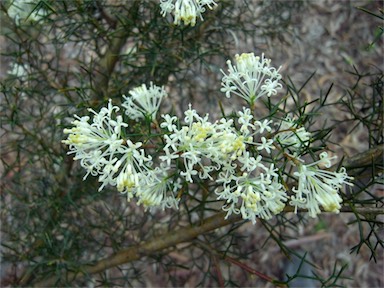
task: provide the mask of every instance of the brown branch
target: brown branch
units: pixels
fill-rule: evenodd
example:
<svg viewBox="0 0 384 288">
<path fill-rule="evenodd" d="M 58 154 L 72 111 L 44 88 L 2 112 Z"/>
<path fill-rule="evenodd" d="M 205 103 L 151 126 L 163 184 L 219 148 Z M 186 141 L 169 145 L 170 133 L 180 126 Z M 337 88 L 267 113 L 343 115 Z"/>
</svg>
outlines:
<svg viewBox="0 0 384 288">
<path fill-rule="evenodd" d="M 368 214 L 373 214 L 377 215 L 384 214 L 384 207 L 355 207 L 345 206 L 340 209 L 340 212 L 345 213 L 349 213 Z M 287 206 L 284 208 L 284 212 L 293 212 L 295 211 L 295 207 L 291 206 Z M 307 212 L 307 210 L 305 209 L 298 209 L 299 212 Z M 322 211 L 323 213 L 327 213 L 327 211 Z"/>
<path fill-rule="evenodd" d="M 94 91 L 93 100 L 103 99 L 104 97 L 108 97 L 109 93 L 108 94 L 109 83 L 110 77 L 112 73 L 119 58 L 120 52 L 125 44 L 129 34 L 128 32 L 129 30 L 120 23 L 117 26 L 116 31 L 113 35 L 113 39 L 110 43 L 109 48 L 101 59 L 98 65 L 98 69 L 93 81 L 94 87 Z"/>
<path fill-rule="evenodd" d="M 190 241 L 200 235 L 224 226 L 241 221 L 241 215 L 235 215 L 226 220 L 224 217 L 226 212 L 221 212 L 204 220 L 198 225 L 190 227 L 182 228 L 176 231 L 169 232 L 164 235 L 140 244 L 121 250 L 110 256 L 97 262 L 97 263 L 91 266 L 90 265 L 86 265 L 80 268 L 78 272 L 69 272 L 64 278 L 70 281 L 81 278 L 86 275 L 97 273 L 117 266 L 137 260 L 145 256 L 153 255 L 154 253 L 181 243 Z M 360 214 L 364 213 L 371 214 L 384 214 L 384 208 L 370 207 L 357 207 L 353 209 L 350 207 L 343 207 L 340 212 L 356 212 Z M 51 277 L 34 284 L 35 287 L 45 287 L 55 285 L 58 279 L 55 277 Z M 295 208 L 287 206 L 284 212 L 293 212 Z M 305 212 L 305 210 L 300 210 L 300 212 Z"/>
<path fill-rule="evenodd" d="M 204 220 L 198 225 L 190 227 L 182 228 L 176 231 L 169 232 L 165 235 L 146 242 L 120 251 L 106 258 L 99 261 L 94 265 L 90 266 L 88 265 L 80 268 L 78 272 L 70 272 L 62 278 L 71 281 L 80 278 L 86 275 L 101 272 L 107 269 L 126 263 L 137 260 L 145 256 L 152 255 L 157 252 L 180 243 L 190 241 L 200 235 L 216 229 L 236 222 L 240 220 L 241 216 L 237 215 L 226 220 L 224 218 L 226 212 L 221 212 Z M 55 285 L 58 277 L 51 277 L 49 278 L 34 284 L 35 287 L 47 287 Z"/>
<path fill-rule="evenodd" d="M 124 46 L 131 32 L 131 30 L 128 24 L 131 23 L 135 23 L 135 19 L 131 19 L 133 20 L 128 23 L 117 22 L 115 32 L 110 35 L 112 39 L 108 45 L 107 50 L 96 66 L 97 71 L 93 80 L 94 90 L 93 88 L 94 93 L 91 97 L 93 101 L 97 101 L 104 98 L 104 97 L 108 98 L 109 96 L 108 90 L 110 77 L 113 72 L 117 62 L 119 59 L 121 50 Z M 136 15 L 140 5 L 140 1 L 132 1 L 132 6 L 127 10 L 131 10 L 130 15 Z M 132 10 L 136 10 L 136 12 L 132 12 Z"/>
<path fill-rule="evenodd" d="M 381 144 L 364 152 L 356 155 L 347 159 L 343 162 L 343 166 L 349 171 L 356 168 L 360 168 L 368 166 L 372 166 L 372 164 L 383 164 L 384 160 L 383 159 L 384 148 L 384 144 Z"/>
<path fill-rule="evenodd" d="M 243 270 L 248 272 L 249 273 L 256 275 L 262 279 L 266 281 L 271 283 L 275 283 L 275 280 L 271 277 L 254 269 L 243 263 L 229 256 L 224 253 L 219 252 L 209 245 L 201 241 L 196 241 L 198 246 L 199 246 L 208 253 L 212 254 L 214 260 L 216 257 L 225 261 L 233 264 L 239 267 Z"/>
</svg>

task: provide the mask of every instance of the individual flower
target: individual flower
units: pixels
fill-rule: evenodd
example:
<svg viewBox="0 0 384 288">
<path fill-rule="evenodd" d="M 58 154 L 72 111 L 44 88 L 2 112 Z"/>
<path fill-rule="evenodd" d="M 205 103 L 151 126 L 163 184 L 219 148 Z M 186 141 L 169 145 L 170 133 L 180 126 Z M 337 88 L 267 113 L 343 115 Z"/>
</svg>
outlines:
<svg viewBox="0 0 384 288">
<path fill-rule="evenodd" d="M 287 198 L 286 192 L 283 185 L 278 182 L 278 176 L 274 167 L 273 164 L 268 168 L 259 163 L 258 166 L 260 168 L 256 176 L 252 176 L 252 174 L 244 173 L 239 176 L 233 174 L 225 176 L 228 177 L 219 181 L 224 183 L 222 187 L 215 190 L 219 200 L 222 199 L 226 200 L 222 210 L 227 211 L 226 218 L 233 214 L 241 214 L 243 219 L 247 219 L 255 223 L 257 218 L 268 219 L 279 213 L 284 209 Z"/>
<path fill-rule="evenodd" d="M 354 178 L 348 176 L 344 167 L 341 168 L 339 172 L 333 172 L 319 168 L 320 164 L 328 168 L 331 166 L 331 160 L 337 157 L 330 158 L 326 152 L 322 152 L 320 155 L 320 160 L 310 164 L 298 164 L 298 171 L 294 172 L 294 176 L 298 177 L 298 185 L 291 190 L 295 193 L 291 196 L 290 205 L 295 206 L 295 211 L 299 208 L 303 208 L 308 210 L 310 216 L 314 217 L 321 212 L 320 207 L 321 205 L 325 211 L 338 213 L 341 207 L 342 199 L 338 193 L 341 187 L 345 184 L 352 186 L 353 184 L 349 181 Z"/>
<path fill-rule="evenodd" d="M 180 25 L 183 21 L 184 25 L 188 25 L 195 26 L 197 17 L 203 20 L 202 13 L 205 12 L 205 6 L 212 10 L 217 4 L 212 0 L 160 0 L 161 13 L 164 18 L 168 14 L 174 14 L 174 25 Z"/>
<path fill-rule="evenodd" d="M 177 117 L 176 116 L 172 116 L 172 117 L 168 114 L 164 114 L 160 116 L 165 120 L 160 125 L 161 128 L 165 128 L 170 132 L 178 131 L 177 130 L 177 128 L 175 124 L 173 123 L 177 121 Z"/>
<path fill-rule="evenodd" d="M 127 199 L 129 200 L 136 194 L 137 190 L 141 185 L 139 180 L 147 177 L 148 173 L 150 173 L 152 164 L 152 157 L 149 155 L 145 155 L 145 151 L 141 149 L 142 143 L 140 142 L 134 143 L 127 139 L 125 146 L 120 150 L 121 154 L 117 163 L 118 172 L 114 175 L 116 179 L 109 184 L 116 186 L 118 191 L 123 194 L 127 194 Z"/>
<path fill-rule="evenodd" d="M 274 140 L 280 144 L 284 148 L 289 149 L 294 151 L 292 152 L 297 152 L 297 150 L 308 145 L 311 137 L 311 133 L 307 131 L 304 127 L 300 127 L 297 121 L 293 120 L 288 116 L 278 124 L 279 126 L 278 130 L 275 133 Z"/>
<path fill-rule="evenodd" d="M 244 99 L 252 106 L 258 98 L 265 96 L 269 97 L 276 94 L 278 90 L 282 88 L 282 86 L 279 82 L 281 78 L 279 72 L 280 68 L 276 70 L 276 68 L 270 66 L 271 59 L 264 58 L 264 53 L 261 57 L 256 56 L 252 53 L 244 53 L 240 55 L 236 54 L 235 58 L 235 62 L 234 66 L 230 60 L 227 61 L 228 69 L 228 75 L 222 70 L 220 71 L 224 74 L 221 85 L 222 85 L 221 91 L 225 93 L 226 97 L 230 98 L 232 95 L 236 95 Z"/>
<path fill-rule="evenodd" d="M 136 195 L 139 199 L 137 204 L 142 204 L 146 209 L 149 208 L 159 207 L 163 209 L 166 208 L 178 208 L 178 203 L 180 199 L 176 197 L 176 193 L 181 187 L 180 179 L 178 178 L 175 182 L 172 176 L 168 176 L 168 169 L 165 165 L 161 165 L 161 166 L 149 171 L 146 175 L 146 177 L 141 177 L 139 180 L 140 185 L 138 187 Z"/>
<path fill-rule="evenodd" d="M 263 132 L 264 134 L 264 130 L 268 132 L 270 132 L 272 131 L 272 127 L 270 127 L 270 124 L 274 121 L 270 120 L 267 119 L 262 122 L 260 121 L 255 121 L 255 126 L 258 126 L 259 128 L 260 129 L 256 129 L 258 133 L 262 134 Z"/>
<path fill-rule="evenodd" d="M 150 119 L 152 121 L 156 118 L 156 114 L 159 108 L 161 102 L 163 98 L 167 97 L 167 94 L 163 87 L 156 86 L 151 81 L 149 88 L 144 84 L 129 91 L 130 96 L 128 97 L 123 94 L 123 98 L 126 100 L 122 103 L 122 107 L 126 108 L 125 112 L 127 116 L 134 120 L 138 120 L 144 118 Z"/>
<path fill-rule="evenodd" d="M 91 124 L 89 123 L 90 117 L 86 116 L 80 117 L 75 114 L 75 120 L 71 123 L 75 126 L 69 129 L 64 129 L 64 133 L 68 135 L 68 139 L 61 141 L 70 147 L 68 154 L 75 154 L 74 159 L 79 160 L 81 165 L 87 172 L 84 177 L 84 180 L 90 174 L 94 176 L 99 176 L 98 180 L 103 184 L 99 187 L 99 192 L 107 185 L 117 186 L 118 191 L 122 193 L 127 193 L 127 199 L 132 198 L 139 183 L 138 179 L 148 171 L 151 164 L 151 157 L 145 155 L 144 150 L 139 148 L 143 145 L 141 142 L 134 143 L 129 140 L 122 139 L 122 129 L 128 127 L 128 124 L 124 123 L 121 115 L 116 115 L 120 108 L 112 105 L 112 101 L 109 100 L 108 106 L 102 108 L 98 113 L 92 109 L 88 109 L 93 115 Z"/>
<path fill-rule="evenodd" d="M 111 100 L 109 100 L 108 107 L 104 107 L 98 112 L 91 109 L 87 109 L 93 114 L 92 123 L 89 123 L 90 117 L 86 116 L 80 117 L 75 114 L 75 119 L 72 123 L 75 127 L 68 129 L 64 129 L 63 133 L 68 134 L 68 138 L 61 142 L 69 146 L 69 150 L 68 154 L 75 154 L 74 160 L 80 160 L 81 165 L 87 170 L 87 174 L 83 177 L 85 178 L 90 174 L 97 175 L 106 163 L 113 161 L 115 154 L 120 152 L 123 147 L 124 141 L 121 136 L 122 127 L 127 127 L 129 124 L 124 123 L 121 115 L 115 115 L 120 109 L 118 106 L 113 106 Z"/>
<path fill-rule="evenodd" d="M 251 110 L 248 108 L 243 107 L 243 111 L 239 111 L 238 114 L 239 116 L 238 123 L 241 124 L 240 132 L 248 134 L 251 132 L 249 131 L 255 130 L 255 127 L 251 121 L 253 120 L 253 115 L 251 114 Z"/>
<path fill-rule="evenodd" d="M 268 153 L 271 153 L 271 149 L 272 150 L 276 148 L 273 146 L 273 140 L 271 139 L 266 139 L 265 137 L 261 137 L 261 143 L 257 143 L 256 142 L 257 150 L 264 150 Z"/>
</svg>

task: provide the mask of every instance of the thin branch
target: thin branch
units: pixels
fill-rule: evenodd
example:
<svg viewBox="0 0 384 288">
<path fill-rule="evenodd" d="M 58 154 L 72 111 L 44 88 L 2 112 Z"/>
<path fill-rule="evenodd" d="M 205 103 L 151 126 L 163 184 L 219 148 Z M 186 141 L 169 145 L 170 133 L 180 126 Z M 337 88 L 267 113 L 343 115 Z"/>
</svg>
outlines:
<svg viewBox="0 0 384 288">
<path fill-rule="evenodd" d="M 349 213 L 368 214 L 377 215 L 384 214 L 384 207 L 355 207 L 345 206 L 340 209 L 340 212 L 345 213 Z M 295 207 L 291 206 L 287 206 L 284 208 L 284 212 L 293 212 L 295 211 Z M 296 211 L 301 212 L 307 212 L 307 210 L 305 209 L 299 209 Z M 322 213 L 327 213 L 327 211 L 322 211 Z"/>
<path fill-rule="evenodd" d="M 202 222 L 195 226 L 184 228 L 174 231 L 169 232 L 161 237 L 156 237 L 156 238 L 141 244 L 133 246 L 127 249 L 122 250 L 106 258 L 99 261 L 94 265 L 91 266 L 87 265 L 80 268 L 78 272 L 71 272 L 66 275 L 63 275 L 63 279 L 70 281 L 80 278 L 86 275 L 101 272 L 105 270 L 119 265 L 137 260 L 145 256 L 152 255 L 157 252 L 180 243 L 190 241 L 200 235 L 241 220 L 241 216 L 237 215 L 227 220 L 225 218 L 225 212 L 221 212 L 202 221 Z M 58 280 L 57 277 L 51 277 L 49 278 L 34 284 L 35 287 L 45 287 L 54 286 Z"/>
<path fill-rule="evenodd" d="M 276 281 L 271 277 L 252 268 L 238 260 L 235 259 L 223 253 L 216 251 L 214 248 L 207 244 L 201 241 L 198 241 L 197 244 L 199 246 L 203 249 L 208 253 L 212 254 L 215 260 L 217 256 L 220 259 L 233 264 L 239 267 L 243 270 L 248 272 L 249 273 L 256 275 L 262 279 L 266 281 L 271 283 L 275 283 Z"/>
<path fill-rule="evenodd" d="M 86 275 L 97 273 L 119 265 L 131 262 L 139 259 L 145 256 L 153 255 L 154 253 L 181 243 L 190 241 L 200 235 L 216 229 L 242 220 L 241 215 L 236 215 L 224 220 L 225 212 L 221 212 L 204 220 L 198 225 L 190 227 L 182 228 L 176 231 L 170 231 L 164 235 L 135 246 L 119 251 L 108 257 L 99 261 L 92 266 L 88 265 L 79 268 L 79 272 L 71 272 L 65 277 L 69 282 L 80 278 Z M 354 212 L 374 214 L 384 214 L 384 208 L 366 207 L 354 207 Z M 58 277 L 52 277 L 37 283 L 33 286 L 38 287 L 45 287 L 55 285 Z M 353 212 L 351 207 L 343 207 L 340 212 Z M 291 207 L 286 207 L 285 212 L 293 212 L 295 208 Z M 300 211 L 305 213 L 305 210 Z"/>
<path fill-rule="evenodd" d="M 117 26 L 116 31 L 113 35 L 113 38 L 109 46 L 109 48 L 99 62 L 98 69 L 93 82 L 94 86 L 94 91 L 93 100 L 102 99 L 109 96 L 108 91 L 110 77 L 112 73 L 119 58 L 120 52 L 125 44 L 129 34 L 129 29 L 125 28 L 123 24 L 119 23 Z"/>
<path fill-rule="evenodd" d="M 119 59 L 121 50 L 124 46 L 131 32 L 131 30 L 128 24 L 135 22 L 135 19 L 131 19 L 128 23 L 123 23 L 120 20 L 116 26 L 115 32 L 110 35 L 112 39 L 109 44 L 107 50 L 103 56 L 100 60 L 97 66 L 97 72 L 94 78 L 93 84 L 94 86 L 94 95 L 92 95 L 92 100 L 98 100 L 109 97 L 108 89 L 109 87 L 109 82 L 117 62 Z M 132 5 L 129 9 L 132 11 L 132 9 L 137 11 L 135 12 L 130 12 L 130 15 L 136 15 L 140 5 L 140 1 L 134 1 Z"/>
<path fill-rule="evenodd" d="M 356 155 L 347 159 L 343 162 L 343 166 L 349 171 L 353 169 L 360 168 L 368 166 L 372 166 L 372 164 L 383 164 L 384 144 L 381 144 L 364 152 Z"/>
</svg>

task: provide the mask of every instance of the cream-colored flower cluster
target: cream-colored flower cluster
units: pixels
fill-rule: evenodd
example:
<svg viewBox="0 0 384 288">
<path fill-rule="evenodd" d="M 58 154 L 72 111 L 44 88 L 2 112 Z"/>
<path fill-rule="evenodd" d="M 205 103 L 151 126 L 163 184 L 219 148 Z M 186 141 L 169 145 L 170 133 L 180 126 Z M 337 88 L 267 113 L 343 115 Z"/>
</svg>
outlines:
<svg viewBox="0 0 384 288">
<path fill-rule="evenodd" d="M 162 114 L 159 126 L 156 117 L 161 100 L 168 96 L 164 89 L 151 83 L 149 87 L 142 85 L 130 91 L 128 97 L 124 96 L 122 106 L 126 111 L 121 114 L 119 106 L 114 106 L 110 100 L 107 107 L 103 107 L 99 112 L 89 109 L 92 116 L 74 117 L 73 128 L 63 130 L 69 137 L 64 141 L 86 172 L 85 178 L 90 174 L 97 177 L 101 183 L 100 190 L 107 185 L 115 186 L 118 191 L 127 195 L 128 200 L 135 198 L 147 208 L 156 207 L 178 207 L 183 185 L 207 181 L 215 188 L 212 193 L 218 201 L 223 201 L 223 210 L 227 211 L 227 217 L 233 213 L 255 222 L 257 218 L 269 219 L 284 210 L 287 204 L 300 209 L 307 209 L 310 216 L 315 217 L 322 210 L 336 212 L 340 211 L 342 199 L 338 193 L 344 184 L 352 185 L 344 167 L 338 172 L 329 171 L 333 157 L 329 157 L 326 152 L 322 152 L 318 161 L 308 161 L 302 154 L 311 144 L 311 134 L 294 119 L 288 116 L 275 122 L 271 119 L 259 120 L 255 119 L 251 109 L 245 107 L 232 119 L 224 117 L 213 122 L 209 121 L 209 115 L 201 116 L 190 104 L 182 120 L 168 114 Z M 270 66 L 270 60 L 250 53 L 236 55 L 236 66 L 229 62 L 229 71 L 222 79 L 223 92 L 228 96 L 237 95 L 244 99 L 252 108 L 258 98 L 274 95 L 282 86 L 279 82 L 281 76 L 276 69 Z M 142 142 L 134 142 L 134 134 L 128 134 L 135 127 L 127 127 L 131 120 L 153 122 L 154 132 Z M 291 174 L 287 178 L 283 167 L 288 167 L 290 162 Z M 150 146 L 161 147 L 156 149 L 156 153 L 149 153 Z M 288 192 L 287 182 L 294 180 Z M 148 147 L 144 144 L 150 140 L 153 144 Z"/>
<path fill-rule="evenodd" d="M 74 127 L 70 129 L 64 129 L 64 133 L 68 135 L 68 139 L 61 141 L 69 146 L 69 154 L 75 154 L 74 159 L 79 160 L 82 167 L 87 171 L 84 179 L 90 174 L 97 177 L 101 184 L 99 191 L 107 185 L 115 186 L 120 193 L 126 194 L 128 200 L 134 197 L 138 197 L 138 201 L 146 207 L 158 206 L 163 207 L 177 207 L 177 201 L 172 193 L 179 189 L 179 182 L 175 181 L 168 175 L 166 166 L 153 167 L 152 157 L 145 152 L 142 142 L 132 142 L 126 134 L 128 124 L 124 122 L 123 115 L 119 115 L 120 108 L 113 105 L 110 99 L 108 105 L 98 112 L 88 109 L 93 115 L 92 119 L 88 116 L 79 117 L 75 114 L 75 119 L 72 123 Z M 123 106 L 138 110 L 128 112 L 136 121 L 138 115 L 144 111 L 144 115 L 153 116 L 158 100 L 149 102 L 143 107 L 128 104 L 124 101 Z M 134 89 L 131 94 L 134 99 L 139 90 L 142 98 L 147 97 L 151 99 L 154 93 L 149 93 L 146 87 L 142 86 Z M 162 97 L 164 92 L 163 87 L 158 87 L 151 84 L 149 90 L 157 91 Z"/>
<path fill-rule="evenodd" d="M 145 84 L 141 86 L 135 88 L 129 92 L 131 97 L 126 97 L 124 94 L 123 97 L 126 100 L 122 103 L 122 107 L 125 108 L 125 113 L 132 119 L 137 120 L 145 118 L 148 118 L 152 120 L 156 119 L 156 114 L 159 108 L 161 102 L 163 98 L 167 97 L 167 94 L 163 87 L 155 86 L 151 81 L 149 89 Z"/>
<path fill-rule="evenodd" d="M 200 18 L 200 20 L 203 20 L 202 13 L 204 13 L 207 7 L 212 10 L 218 4 L 212 0 L 160 0 L 161 15 L 164 17 L 168 14 L 172 14 L 174 18 L 174 24 L 177 25 L 182 25 L 180 24 L 195 26 L 197 18 Z"/>
<path fill-rule="evenodd" d="M 280 82 L 281 76 L 279 73 L 280 68 L 278 69 L 270 66 L 271 60 L 264 57 L 263 53 L 261 57 L 256 56 L 252 53 L 245 53 L 235 56 L 236 66 L 229 60 L 227 61 L 228 69 L 228 75 L 222 69 L 223 76 L 222 87 L 221 91 L 225 93 L 226 97 L 230 98 L 231 95 L 236 95 L 246 100 L 252 106 L 258 98 L 265 96 L 269 97 L 276 94 L 278 90 L 282 88 L 282 84 Z"/>
</svg>

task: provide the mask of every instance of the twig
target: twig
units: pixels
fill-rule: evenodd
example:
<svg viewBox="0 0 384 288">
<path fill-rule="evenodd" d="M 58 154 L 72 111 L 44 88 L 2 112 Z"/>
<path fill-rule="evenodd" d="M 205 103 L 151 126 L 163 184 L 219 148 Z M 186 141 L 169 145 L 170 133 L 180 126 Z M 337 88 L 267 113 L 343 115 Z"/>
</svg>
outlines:
<svg viewBox="0 0 384 288">
<path fill-rule="evenodd" d="M 113 37 L 108 46 L 108 48 L 103 57 L 101 57 L 97 66 L 98 68 L 93 85 L 94 85 L 94 93 L 91 97 L 93 102 L 108 96 L 109 79 L 119 58 L 120 52 L 126 42 L 130 32 L 126 24 L 118 21 Z M 32 270 L 31 272 L 27 268 L 21 276 L 18 284 L 23 286 L 30 282 L 33 276 Z M 59 173 L 56 178 L 59 183 L 65 183 L 67 174 L 65 173 Z M 39 240 L 31 246 L 37 248 L 44 244 Z M 138 9 L 139 5 L 139 1 L 135 1 L 131 8 L 132 9 Z M 58 190 L 60 191 L 59 195 L 64 195 L 63 187 L 66 186 L 60 184 Z M 40 143 L 43 147 L 46 146 L 42 140 Z M 64 166 L 62 171 L 69 171 L 69 167 L 67 170 Z M 51 216 L 51 219 L 55 219 L 57 216 Z M 54 221 L 49 222 L 54 224 Z M 71 163 L 64 163 L 71 165 Z"/>
<path fill-rule="evenodd" d="M 219 266 L 217 262 L 216 257 L 225 261 L 233 264 L 239 267 L 243 270 L 248 272 L 249 273 L 256 275 L 262 279 L 266 281 L 271 283 L 275 283 L 276 281 L 271 277 L 254 269 L 250 267 L 244 263 L 229 256 L 226 253 L 224 254 L 215 250 L 209 245 L 201 241 L 197 241 L 197 245 L 199 246 L 207 252 L 211 254 L 212 254 L 214 261 L 216 261 L 215 265 Z"/>
<path fill-rule="evenodd" d="M 305 244 L 310 243 L 311 243 L 331 237 L 332 235 L 331 233 L 327 233 L 323 232 L 321 233 L 320 233 L 313 235 L 301 237 L 298 239 L 294 239 L 286 241 L 283 242 L 284 246 L 288 247 L 289 248 L 297 248 Z"/>
<path fill-rule="evenodd" d="M 137 260 L 145 256 L 153 255 L 154 253 L 173 246 L 180 243 L 190 241 L 200 235 L 224 226 L 237 222 L 241 220 L 241 215 L 237 215 L 233 216 L 228 219 L 224 219 L 225 212 L 221 212 L 204 220 L 198 225 L 180 229 L 176 231 L 171 231 L 164 235 L 135 246 L 119 251 L 111 256 L 101 260 L 92 266 L 87 265 L 79 268 L 79 272 L 69 272 L 64 278 L 70 281 L 80 278 L 86 275 L 101 272 L 110 268 Z M 384 208 L 366 207 L 357 207 L 353 210 L 359 213 L 384 214 Z M 58 279 L 55 277 L 51 277 L 47 279 L 37 283 L 33 286 L 38 287 L 45 287 L 54 285 Z M 343 212 L 352 212 L 351 207 L 344 207 L 340 210 Z M 294 207 L 286 207 L 285 212 L 289 212 L 294 211 Z"/>
<path fill-rule="evenodd" d="M 98 69 L 93 82 L 94 88 L 92 97 L 92 100 L 96 101 L 108 96 L 109 81 L 120 55 L 121 50 L 125 44 L 127 39 L 131 32 L 131 30 L 127 23 L 122 23 L 120 20 L 116 26 L 115 32 L 110 36 L 113 36 L 104 55 L 100 60 L 97 66 L 97 70 Z M 134 1 L 132 7 L 129 8 L 137 11 L 140 5 L 140 1 Z M 132 15 L 136 15 L 138 13 L 131 13 Z M 132 23 L 136 19 L 131 19 Z"/>
<path fill-rule="evenodd" d="M 372 166 L 372 164 L 383 164 L 384 160 L 383 156 L 384 150 L 384 144 L 381 144 L 364 152 L 356 155 L 347 159 L 343 162 L 343 166 L 349 171 L 356 168 L 362 168 L 366 166 Z"/>
<path fill-rule="evenodd" d="M 128 33 L 129 29 L 125 28 L 120 22 L 117 26 L 113 39 L 110 44 L 109 48 L 101 59 L 99 63 L 97 72 L 94 78 L 94 90 L 93 100 L 103 99 L 103 97 L 108 97 L 108 90 L 110 77 L 112 73 L 119 58 L 120 51 L 126 42 L 128 37 Z"/>
<path fill-rule="evenodd" d="M 204 220 L 198 225 L 180 229 L 176 231 L 172 231 L 161 237 L 157 237 L 149 241 L 120 251 L 107 258 L 98 261 L 95 265 L 91 266 L 88 265 L 80 268 L 78 272 L 69 272 L 67 275 L 63 275 L 63 279 L 70 281 L 80 278 L 86 275 L 101 272 L 107 269 L 142 258 L 142 257 L 154 254 L 156 252 L 183 242 L 189 241 L 200 235 L 216 229 L 236 222 L 240 220 L 241 216 L 237 215 L 227 220 L 224 217 L 226 212 L 221 212 Z M 36 287 L 49 287 L 55 285 L 58 280 L 55 276 L 33 284 Z"/>
<path fill-rule="evenodd" d="M 345 206 L 340 209 L 340 212 L 347 213 L 352 213 L 352 212 L 360 214 L 376 214 L 374 215 L 384 214 L 384 207 L 355 207 Z M 295 211 L 295 207 L 291 206 L 287 206 L 284 208 L 284 212 L 293 212 Z M 297 209 L 297 211 L 302 212 L 307 212 L 307 210 L 305 209 Z M 321 211 L 324 213 L 326 213 L 326 211 Z"/>
</svg>

